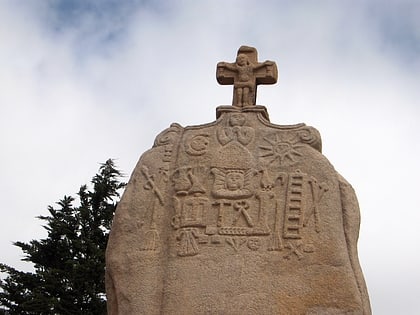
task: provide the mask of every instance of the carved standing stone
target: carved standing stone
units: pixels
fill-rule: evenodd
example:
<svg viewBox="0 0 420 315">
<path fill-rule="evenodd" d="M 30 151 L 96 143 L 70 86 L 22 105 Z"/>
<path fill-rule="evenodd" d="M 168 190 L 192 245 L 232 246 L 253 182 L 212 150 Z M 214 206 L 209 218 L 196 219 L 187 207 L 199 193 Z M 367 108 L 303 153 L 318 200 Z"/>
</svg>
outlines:
<svg viewBox="0 0 420 315">
<path fill-rule="evenodd" d="M 221 106 L 217 108 L 217 120 L 211 124 L 183 128 L 177 124 L 172 125 L 158 136 L 152 149 L 143 154 L 134 171 L 117 209 L 108 244 L 106 256 L 106 280 L 109 315 L 165 314 L 223 314 L 227 315 L 268 314 L 356 314 L 367 315 L 371 314 L 367 290 L 358 260 L 357 249 L 360 216 L 357 200 L 352 188 L 334 169 L 321 152 L 321 139 L 317 130 L 302 124 L 287 126 L 276 125 L 269 122 L 266 107 L 255 105 L 256 85 L 274 83 L 277 78 L 277 68 L 273 62 L 258 63 L 256 49 L 242 46 L 235 64 L 218 63 L 216 76 L 221 84 L 234 84 L 233 106 Z"/>
</svg>

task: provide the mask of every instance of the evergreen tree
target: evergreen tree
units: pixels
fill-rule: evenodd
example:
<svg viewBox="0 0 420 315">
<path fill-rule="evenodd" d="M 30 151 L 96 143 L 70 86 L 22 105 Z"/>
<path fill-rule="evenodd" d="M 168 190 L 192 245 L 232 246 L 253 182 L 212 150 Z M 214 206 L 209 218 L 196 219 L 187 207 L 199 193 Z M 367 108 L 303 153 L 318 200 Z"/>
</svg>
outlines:
<svg viewBox="0 0 420 315">
<path fill-rule="evenodd" d="M 15 241 L 14 245 L 20 247 L 24 254 L 23 261 L 31 262 L 34 267 L 34 272 L 22 272 L 4 264 L 0 264 L 0 271 L 6 273 L 6 278 L 0 281 L 0 314 L 22 315 L 33 314 L 106 314 L 106 304 L 104 279 L 105 269 L 105 251 L 109 232 L 121 189 L 126 185 L 120 181 L 121 173 L 114 167 L 114 162 L 110 159 L 101 165 L 98 173 L 92 179 L 93 187 L 90 191 L 86 185 L 82 185 L 78 193 L 80 205 L 74 206 L 74 198 L 66 196 L 57 203 L 58 209 L 48 207 L 49 215 L 37 217 L 46 223 L 43 227 L 49 232 L 45 239 L 33 240 L 28 243 Z"/>
</svg>

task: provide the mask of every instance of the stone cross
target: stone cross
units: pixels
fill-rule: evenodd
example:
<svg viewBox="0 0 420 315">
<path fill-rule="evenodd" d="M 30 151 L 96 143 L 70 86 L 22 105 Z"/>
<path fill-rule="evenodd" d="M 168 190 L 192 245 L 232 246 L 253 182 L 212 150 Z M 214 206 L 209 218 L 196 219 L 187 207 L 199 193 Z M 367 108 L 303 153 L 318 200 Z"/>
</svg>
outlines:
<svg viewBox="0 0 420 315">
<path fill-rule="evenodd" d="M 256 48 L 245 46 L 241 46 L 238 51 L 237 55 L 236 62 L 232 63 L 220 62 L 217 65 L 217 71 L 216 75 L 218 83 L 224 85 L 234 85 L 234 91 L 232 105 L 236 107 L 244 107 L 256 105 L 256 93 L 257 85 L 262 84 L 275 84 L 277 81 L 277 67 L 274 61 L 266 61 L 262 63 L 258 63 L 257 52 Z"/>
</svg>

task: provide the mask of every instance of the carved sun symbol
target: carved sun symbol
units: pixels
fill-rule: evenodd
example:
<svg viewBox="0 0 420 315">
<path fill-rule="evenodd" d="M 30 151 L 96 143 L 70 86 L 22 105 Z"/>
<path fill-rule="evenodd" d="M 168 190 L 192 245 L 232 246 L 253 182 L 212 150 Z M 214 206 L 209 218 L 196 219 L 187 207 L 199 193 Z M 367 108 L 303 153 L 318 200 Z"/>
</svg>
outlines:
<svg viewBox="0 0 420 315">
<path fill-rule="evenodd" d="M 296 150 L 304 145 L 299 143 L 295 140 L 287 139 L 279 134 L 273 134 L 264 138 L 264 140 L 269 144 L 258 146 L 261 150 L 260 157 L 264 158 L 268 164 L 278 163 L 279 167 L 285 164 L 292 164 L 296 162 L 295 157 L 302 156 L 302 154 Z"/>
</svg>

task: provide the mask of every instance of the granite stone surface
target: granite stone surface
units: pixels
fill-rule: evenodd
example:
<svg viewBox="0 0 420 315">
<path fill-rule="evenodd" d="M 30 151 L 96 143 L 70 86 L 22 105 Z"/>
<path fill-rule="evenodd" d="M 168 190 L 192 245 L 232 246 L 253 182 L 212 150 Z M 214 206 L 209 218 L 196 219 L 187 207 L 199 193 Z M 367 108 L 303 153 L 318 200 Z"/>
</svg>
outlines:
<svg viewBox="0 0 420 315">
<path fill-rule="evenodd" d="M 277 67 L 273 61 L 258 62 L 256 49 L 242 45 L 234 63 L 221 62 L 217 66 L 217 79 L 220 84 L 233 84 L 233 105 L 217 107 L 215 122 L 185 128 L 175 123 L 158 135 L 151 149 L 143 154 L 133 172 L 116 212 L 106 254 L 106 280 L 109 315 L 151 314 L 256 314 L 360 314 L 367 315 L 371 313 L 367 290 L 358 259 L 357 246 L 360 218 L 358 203 L 353 188 L 334 168 L 321 151 L 321 136 L 315 128 L 301 124 L 284 126 L 270 123 L 266 108 L 255 104 L 257 85 L 277 82 Z"/>
</svg>

